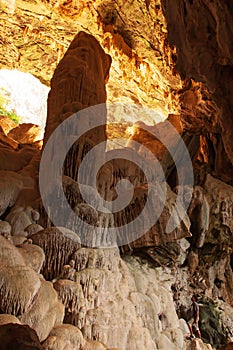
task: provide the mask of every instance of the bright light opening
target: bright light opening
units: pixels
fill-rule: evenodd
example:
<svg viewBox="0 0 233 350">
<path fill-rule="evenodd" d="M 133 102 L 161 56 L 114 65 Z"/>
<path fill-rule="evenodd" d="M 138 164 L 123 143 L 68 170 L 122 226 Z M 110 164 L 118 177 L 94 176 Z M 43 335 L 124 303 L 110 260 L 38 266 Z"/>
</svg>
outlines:
<svg viewBox="0 0 233 350">
<path fill-rule="evenodd" d="M 19 123 L 31 123 L 40 126 L 43 131 L 45 127 L 46 122 L 47 110 L 47 100 L 49 89 L 48 87 L 44 85 L 36 78 L 32 75 L 28 73 L 24 73 L 17 70 L 12 70 L 2 69 L 0 72 L 0 87 L 1 93 L 3 93 L 9 102 L 5 108 L 10 112 L 14 112 L 19 118 Z"/>
</svg>

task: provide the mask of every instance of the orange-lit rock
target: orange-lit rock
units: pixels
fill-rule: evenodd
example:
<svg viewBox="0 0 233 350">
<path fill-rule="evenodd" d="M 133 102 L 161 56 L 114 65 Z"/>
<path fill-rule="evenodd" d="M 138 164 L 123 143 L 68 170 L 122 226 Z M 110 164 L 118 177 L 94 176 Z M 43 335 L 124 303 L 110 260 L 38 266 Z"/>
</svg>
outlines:
<svg viewBox="0 0 233 350">
<path fill-rule="evenodd" d="M 0 116 L 0 124 L 5 134 L 7 135 L 10 130 L 18 126 L 17 125 L 17 124 L 9 118 L 4 116 Z"/>
<path fill-rule="evenodd" d="M 2 25 L 0 29 L 2 48 L 0 55 L 0 66 L 30 71 L 48 84 L 55 69 L 49 101 L 48 120 L 45 143 L 57 126 L 77 110 L 105 101 L 131 103 L 159 111 L 159 121 L 150 115 L 130 115 L 128 119 L 121 113 L 110 115 L 110 125 L 107 130 L 109 138 L 126 136 L 127 142 L 111 148 L 127 146 L 150 171 L 155 165 L 143 151 L 143 144 L 156 155 L 165 172 L 167 195 L 160 217 L 152 228 L 136 239 L 132 234 L 130 243 L 122 248 L 121 257 L 117 248 L 81 248 L 77 234 L 83 225 L 76 227 L 77 231 L 59 234 L 46 215 L 41 215 L 41 226 L 35 223 L 40 217 L 31 215 L 39 205 L 39 194 L 34 188 L 37 182 L 40 155 L 38 143 L 29 146 L 16 143 L 5 137 L 9 126 L 4 126 L 1 135 L 1 169 L 14 171 L 13 175 L 1 181 L 2 232 L 9 239 L 2 244 L 1 299 L 3 311 L 15 313 L 15 308 L 25 311 L 19 319 L 35 328 L 41 340 L 47 337 L 46 347 L 59 350 L 70 341 L 72 348 L 83 341 L 84 348 L 107 348 L 99 342 L 120 350 L 143 349 L 175 349 L 212 349 L 200 340 L 186 341 L 177 316 L 186 318 L 185 308 L 190 308 L 190 297 L 194 292 L 199 294 L 201 306 L 209 311 L 214 306 L 214 314 L 202 314 L 201 325 L 205 337 L 216 347 L 233 338 L 232 313 L 233 287 L 232 256 L 232 144 L 232 29 L 231 6 L 228 1 L 192 0 L 175 1 L 161 0 L 146 1 L 100 0 L 90 1 L 16 0 L 11 12 L 8 7 L 1 8 L 0 17 Z M 119 226 L 136 217 L 144 207 L 148 189 L 143 172 L 132 162 L 126 162 L 123 157 L 107 163 L 98 174 L 98 187 L 100 194 L 111 200 L 117 197 L 116 185 L 120 179 L 129 179 L 135 188 L 133 199 L 128 208 L 112 215 L 106 225 L 106 214 L 98 214 L 93 204 L 101 202 L 101 196 L 88 187 L 93 206 L 83 202 L 77 180 L 78 165 L 92 145 L 107 139 L 105 126 L 85 138 L 71 150 L 64 164 L 63 190 L 74 212 L 90 223 L 97 225 L 102 219 L 103 228 L 114 223 Z M 178 226 L 171 233 L 166 233 L 166 226 L 176 203 L 177 177 L 175 166 L 166 149 L 165 144 L 179 152 L 174 134 L 166 127 L 170 121 L 186 144 L 193 162 L 194 178 L 194 190 L 191 205 Z M 163 202 L 159 183 L 149 210 L 138 225 L 143 229 L 149 216 L 156 213 L 158 203 Z M 80 330 L 62 324 L 64 307 L 58 300 L 58 295 L 65 305 L 65 321 L 75 324 Z M 45 255 L 45 263 L 41 271 L 46 278 L 53 279 L 54 285 L 37 276 Z M 175 219 L 179 220 L 183 207 L 181 201 L 176 208 Z M 93 35 L 83 34 L 77 36 L 62 60 L 65 51 L 80 30 Z M 93 243 L 92 236 L 95 230 L 92 226 L 86 243 Z M 35 290 L 31 283 L 39 278 L 40 288 Z M 123 195 L 128 199 L 130 192 L 125 184 Z M 87 175 L 93 173 L 94 163 L 89 164 Z M 113 59 L 109 78 L 109 53 Z M 23 176 L 22 184 L 14 183 L 18 176 Z M 21 263 L 19 270 L 14 265 L 13 258 Z M 28 246 L 32 240 L 42 248 Z M 26 245 L 16 249 L 11 242 Z M 47 165 L 53 167 L 53 153 Z M 133 146 L 133 141 L 138 141 L 139 147 Z M 15 267 L 11 271 L 6 262 Z M 18 232 L 23 235 L 10 237 Z"/>
<path fill-rule="evenodd" d="M 231 53 L 233 45 L 232 37 L 233 29 L 231 5 L 222 0 L 215 2 L 209 0 L 203 1 L 182 1 L 184 2 L 174 1 L 171 6 L 168 0 L 162 0 L 165 15 L 168 25 L 168 37 L 171 44 L 176 46 L 177 50 L 177 57 L 176 68 L 180 73 L 183 78 L 193 78 L 199 81 L 204 81 L 207 85 L 216 104 L 220 112 L 219 113 L 222 137 L 226 151 L 233 163 L 232 139 L 231 134 L 233 126 L 232 115 L 233 106 L 231 97 L 233 86 L 233 62 Z"/>
<path fill-rule="evenodd" d="M 51 82 L 51 89 L 48 100 L 48 114 L 45 133 L 45 144 L 52 132 L 60 123 L 74 113 L 80 110 L 106 101 L 106 95 L 105 84 L 108 78 L 111 61 L 110 56 L 105 53 L 96 39 L 92 36 L 84 32 L 80 32 L 72 42 L 67 52 L 57 67 Z"/>
<path fill-rule="evenodd" d="M 179 115 L 169 115 L 165 122 L 161 122 L 154 126 L 147 126 L 141 122 L 136 123 L 133 128 L 133 133 L 129 140 L 127 144 L 128 147 L 131 147 L 131 141 L 135 141 L 142 146 L 142 150 L 140 152 L 140 148 L 137 150 L 139 154 L 142 153 L 143 155 L 143 147 L 145 147 L 161 162 L 167 150 L 166 146 L 173 148 L 177 147 L 178 142 L 177 135 L 179 134 L 181 135 L 183 130 L 183 126 Z M 169 129 L 171 124 L 175 129 Z M 141 124 L 144 128 L 139 128 Z"/>
<path fill-rule="evenodd" d="M 8 133 L 7 136 L 22 144 L 31 144 L 35 142 L 39 141 L 43 139 L 43 134 L 41 129 L 39 126 L 29 123 L 27 124 L 25 123 L 11 129 Z"/>
<path fill-rule="evenodd" d="M 3 147 L 1 147 L 7 149 L 7 148 L 11 150 L 13 149 L 13 150 L 18 148 L 18 142 L 17 142 L 11 138 L 6 135 L 2 127 L 0 125 L 0 141 Z"/>
</svg>

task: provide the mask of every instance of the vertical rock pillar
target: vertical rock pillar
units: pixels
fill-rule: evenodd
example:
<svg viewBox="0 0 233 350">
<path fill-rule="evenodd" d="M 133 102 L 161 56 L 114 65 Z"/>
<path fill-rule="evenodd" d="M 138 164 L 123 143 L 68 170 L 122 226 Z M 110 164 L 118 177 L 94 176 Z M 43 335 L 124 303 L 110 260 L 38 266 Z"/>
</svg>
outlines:
<svg viewBox="0 0 233 350">
<path fill-rule="evenodd" d="M 79 32 L 74 39 L 63 58 L 58 65 L 51 81 L 51 89 L 48 99 L 48 111 L 44 142 L 45 145 L 53 131 L 66 119 L 75 113 L 86 108 L 100 104 L 106 103 L 106 92 L 105 85 L 109 75 L 109 71 L 111 63 L 111 57 L 105 53 L 98 42 L 93 36 L 83 32 Z M 79 166 L 82 160 L 91 148 L 97 144 L 106 140 L 106 114 L 100 117 L 104 125 L 91 130 L 92 121 L 91 114 L 87 112 L 82 117 L 82 123 L 86 126 L 89 131 L 74 143 L 67 156 L 64 166 L 64 174 L 76 180 Z M 93 163 L 90 169 L 93 168 Z"/>
</svg>

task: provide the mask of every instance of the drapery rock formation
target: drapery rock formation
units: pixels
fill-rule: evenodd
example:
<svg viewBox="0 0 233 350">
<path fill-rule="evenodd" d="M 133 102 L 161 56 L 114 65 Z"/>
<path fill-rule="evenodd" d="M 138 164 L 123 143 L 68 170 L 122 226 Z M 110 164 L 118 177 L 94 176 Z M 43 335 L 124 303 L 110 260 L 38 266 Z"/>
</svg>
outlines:
<svg viewBox="0 0 233 350">
<path fill-rule="evenodd" d="M 65 321 L 71 323 L 81 329 L 86 338 L 100 341 L 113 348 L 134 349 L 147 348 L 154 349 L 168 347 L 180 349 L 185 347 L 183 334 L 174 308 L 169 310 L 172 296 L 169 290 L 169 286 L 172 282 L 172 276 L 166 275 L 165 281 L 162 270 L 154 271 L 147 266 L 140 267 L 140 259 L 130 258 L 122 261 L 117 248 L 105 249 L 92 249 L 82 248 L 74 255 L 74 267 L 76 271 L 73 281 L 65 279 L 56 281 L 54 286 L 60 298 L 66 306 L 67 313 Z M 175 345 L 171 344 L 175 340 Z"/>
<path fill-rule="evenodd" d="M 116 113 L 109 116 L 111 122 L 121 120 L 120 126 L 109 126 L 107 134 L 105 125 L 84 135 L 71 149 L 64 162 L 62 190 L 75 214 L 92 225 L 86 242 L 78 238 L 83 226 L 73 223 L 72 230 L 54 227 L 42 208 L 38 188 L 38 174 L 41 145 L 34 141 L 36 127 L 24 126 L 22 130 L 30 129 L 24 138 L 14 124 L 2 121 L 0 133 L 0 240 L 1 288 L 0 323 L 7 325 L 0 333 L 6 339 L 7 329 L 16 328 L 8 323 L 15 323 L 19 338 L 28 328 L 21 324 L 29 325 L 38 334 L 38 338 L 30 333 L 29 343 L 36 348 L 57 349 L 117 349 L 126 350 L 153 349 L 158 350 L 230 348 L 233 339 L 232 308 L 233 303 L 232 212 L 232 163 L 231 136 L 232 35 L 231 6 L 230 2 L 201 0 L 187 1 L 134 1 L 131 5 L 126 1 L 91 1 L 87 3 L 36 0 L 32 2 L 21 0 L 9 1 L 1 0 L 0 15 L 3 25 L 0 29 L 2 37 L 1 66 L 7 63 L 12 67 L 27 68 L 42 80 L 49 81 L 55 67 L 74 36 L 80 30 L 94 34 L 97 39 L 83 32 L 77 36 L 57 68 L 51 86 L 44 150 L 53 131 L 70 116 L 83 108 L 106 102 L 105 84 L 108 78 L 111 59 L 108 54 L 112 55 L 112 68 L 107 87 L 109 102 L 119 101 L 139 103 L 144 107 L 158 108 L 158 113 L 131 115 L 137 110 L 129 107 L 126 112 L 130 117 Z M 165 173 L 163 181 L 156 175 L 152 183 L 157 186 L 151 206 L 152 214 L 156 213 L 156 204 L 163 199 L 162 183 L 167 191 L 162 213 L 153 228 L 137 239 L 132 235 L 130 243 L 123 246 L 120 253 L 114 241 L 108 240 L 107 248 L 100 247 L 103 239 L 95 240 L 95 227 L 110 228 L 133 220 L 144 207 L 149 192 L 143 171 L 123 158 L 125 151 L 130 150 L 133 160 L 137 159 L 151 172 L 157 163 L 144 152 L 144 145 L 157 157 Z M 98 194 L 91 187 L 77 182 L 79 166 L 91 147 L 114 136 L 128 136 L 126 144 L 121 143 L 120 157 L 107 162 L 97 175 Z M 164 134 L 166 144 L 174 150 L 178 161 L 182 155 L 173 134 L 167 131 L 168 122 L 173 125 L 189 151 L 194 170 L 194 188 L 189 181 L 180 186 L 174 160 L 160 139 L 152 135 L 155 130 Z M 116 200 L 118 193 L 117 182 L 123 179 L 130 180 L 135 190 L 129 208 L 112 214 L 101 214 L 94 208 L 104 209 L 103 200 Z M 199 339 L 188 340 L 187 322 L 190 311 L 190 295 L 197 294 L 200 307 L 200 327 L 203 341 Z M 168 234 L 165 228 L 175 206 L 175 221 L 183 218 L 176 229 Z M 129 198 L 131 193 L 128 182 L 122 182 L 124 197 Z M 105 152 L 105 144 L 98 156 L 106 160 L 116 151 Z M 86 204 L 82 197 L 82 187 L 86 187 L 91 202 Z M 57 153 L 51 153 L 47 166 L 52 167 L 60 148 Z M 183 206 L 190 200 L 192 204 L 182 218 Z M 91 127 L 91 118 L 82 119 L 83 126 Z M 175 205 L 180 189 L 183 195 L 179 205 Z M 88 178 L 95 167 L 94 161 L 87 172 Z M 157 117 L 160 122 L 168 116 L 167 122 L 155 125 Z M 68 226 L 70 217 L 63 217 Z M 104 125 L 107 115 L 103 113 L 102 117 Z M 135 147 L 134 141 L 140 142 L 140 147 Z M 146 225 L 147 217 L 140 224 Z M 77 130 L 73 130 L 74 142 Z"/>
</svg>

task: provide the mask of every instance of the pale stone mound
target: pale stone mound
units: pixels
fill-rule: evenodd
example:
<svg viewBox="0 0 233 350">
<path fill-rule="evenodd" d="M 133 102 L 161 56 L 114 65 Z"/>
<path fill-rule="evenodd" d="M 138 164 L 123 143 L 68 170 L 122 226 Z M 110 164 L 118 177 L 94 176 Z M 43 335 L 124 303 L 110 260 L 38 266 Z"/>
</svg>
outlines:
<svg viewBox="0 0 233 350">
<path fill-rule="evenodd" d="M 49 336 L 43 344 L 45 350 L 80 350 L 85 348 L 83 347 L 85 343 L 81 331 L 77 328 L 71 325 L 67 324 L 63 324 L 61 325 L 53 328 L 49 335 Z"/>
<path fill-rule="evenodd" d="M 212 346 L 210 344 L 206 344 L 200 339 L 193 339 L 192 341 L 187 344 L 187 350 L 213 350 Z"/>
<path fill-rule="evenodd" d="M 95 341 L 87 340 L 84 345 L 83 350 L 108 350 L 108 348 L 103 344 L 97 341 Z"/>
<path fill-rule="evenodd" d="M 27 237 L 23 236 L 15 236 L 11 237 L 11 239 L 15 246 L 22 245 L 20 244 L 28 243 L 28 241 Z"/>
<path fill-rule="evenodd" d="M 3 234 L 10 235 L 11 233 L 11 225 L 6 221 L 0 221 L 0 234 L 1 234 L 5 235 Z"/>
<path fill-rule="evenodd" d="M 80 285 L 73 281 L 65 279 L 60 279 L 54 283 L 54 289 L 57 291 L 59 299 L 61 300 L 66 309 L 68 313 L 74 313 L 74 315 L 78 314 L 84 303 L 84 298 L 83 291 Z"/>
<path fill-rule="evenodd" d="M 43 228 L 43 227 L 38 224 L 31 224 L 25 228 L 24 231 L 27 232 L 28 236 L 32 235 L 44 229 Z"/>
<path fill-rule="evenodd" d="M 85 339 L 97 340 L 111 348 L 129 350 L 139 350 L 143 349 L 158 350 L 172 349 L 176 350 L 185 349 L 184 336 L 174 306 L 171 288 L 173 278 L 170 270 L 153 269 L 136 258 L 128 257 L 125 263 L 120 257 L 118 248 L 104 248 L 100 249 L 80 248 L 73 256 L 72 264 L 74 272 L 72 280 L 60 278 L 53 284 L 66 308 L 65 321 L 73 324 L 81 330 Z M 92 349 L 93 343 L 88 342 L 83 349 Z"/>
<path fill-rule="evenodd" d="M 18 318 L 13 315 L 7 314 L 0 314 L 0 326 L 3 325 L 11 323 L 17 324 L 21 324 L 21 323 L 18 319 Z"/>
<path fill-rule="evenodd" d="M 23 207 L 25 206 L 15 205 L 7 216 L 6 219 L 10 224 L 12 228 L 12 236 L 23 236 L 27 237 L 28 234 L 25 230 L 28 226 L 34 223 L 33 217 L 34 213 L 35 212 L 33 208 L 29 206 Z"/>
<path fill-rule="evenodd" d="M 4 313 L 9 313 L 15 315 L 20 315 L 27 311 L 30 306 L 35 298 L 40 286 L 39 278 L 35 271 L 29 267 L 25 265 L 21 266 L 15 266 L 10 268 L 7 266 L 2 266 L 0 273 L 0 286 L 1 290 L 0 295 L 1 302 L 0 306 Z"/>
<path fill-rule="evenodd" d="M 41 284 L 38 276 L 35 271 L 26 265 L 25 261 L 17 248 L 10 242 L 4 238 L 5 237 L 0 236 L 0 267 L 1 265 L 0 274 L 0 285 L 1 303 L 0 307 L 3 312 L 15 315 L 19 315 L 25 312 L 29 307 L 33 301 L 39 289 Z"/>
<path fill-rule="evenodd" d="M 43 280 L 41 280 L 41 286 L 38 292 L 38 295 L 30 309 L 26 312 L 19 318 L 22 323 L 27 324 L 36 331 L 40 340 L 41 341 L 45 340 L 48 336 L 53 327 L 62 324 L 64 316 L 64 307 L 58 300 L 57 293 L 53 288 L 51 283 Z"/>
<path fill-rule="evenodd" d="M 4 214 L 4 213 L 8 207 L 12 207 L 15 203 L 21 190 L 23 187 L 23 183 L 22 178 L 19 174 L 9 171 L 0 171 L 0 215 Z"/>
<path fill-rule="evenodd" d="M 53 288 L 51 283 L 39 278 L 38 274 L 44 260 L 44 253 L 40 247 L 32 245 L 23 245 L 17 248 L 10 242 L 0 235 L 0 308 L 2 312 L 18 316 L 19 322 L 27 324 L 37 331 L 39 337 L 42 341 L 47 337 L 52 328 L 57 325 L 62 323 L 64 316 L 64 306 L 58 300 L 57 293 Z M 9 322 L 16 321 L 10 318 Z"/>
<path fill-rule="evenodd" d="M 18 247 L 18 248 L 25 261 L 26 265 L 31 267 L 35 272 L 39 273 L 45 260 L 45 255 L 41 247 L 31 244 L 23 244 L 19 246 Z"/>
</svg>

